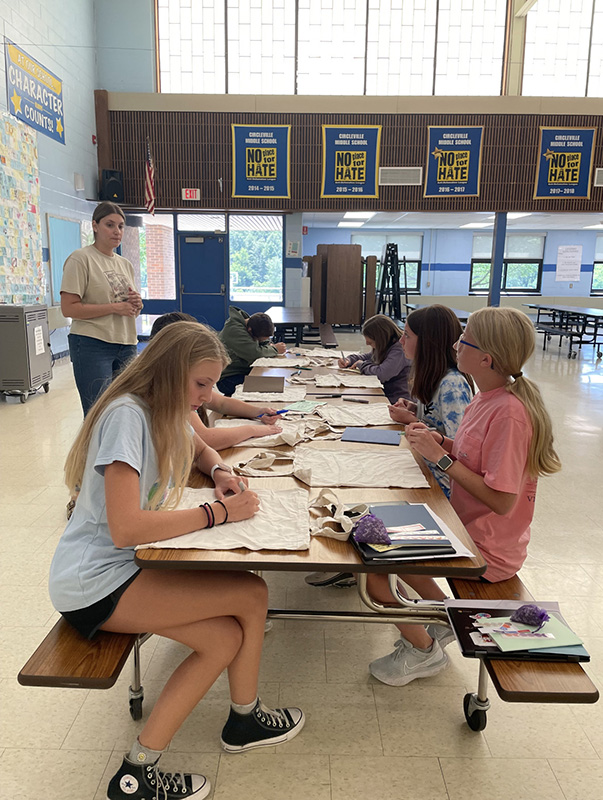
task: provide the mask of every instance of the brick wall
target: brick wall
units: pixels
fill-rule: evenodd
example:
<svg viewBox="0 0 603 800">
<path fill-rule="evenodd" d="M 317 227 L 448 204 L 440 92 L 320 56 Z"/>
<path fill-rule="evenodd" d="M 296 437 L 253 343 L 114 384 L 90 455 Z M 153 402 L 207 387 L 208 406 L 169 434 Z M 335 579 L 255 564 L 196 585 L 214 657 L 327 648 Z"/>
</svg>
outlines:
<svg viewBox="0 0 603 800">
<path fill-rule="evenodd" d="M 175 286 L 174 241 L 172 228 L 164 225 L 151 224 L 146 226 L 147 274 L 148 297 L 158 299 L 162 298 L 169 299 L 175 298 Z"/>
</svg>

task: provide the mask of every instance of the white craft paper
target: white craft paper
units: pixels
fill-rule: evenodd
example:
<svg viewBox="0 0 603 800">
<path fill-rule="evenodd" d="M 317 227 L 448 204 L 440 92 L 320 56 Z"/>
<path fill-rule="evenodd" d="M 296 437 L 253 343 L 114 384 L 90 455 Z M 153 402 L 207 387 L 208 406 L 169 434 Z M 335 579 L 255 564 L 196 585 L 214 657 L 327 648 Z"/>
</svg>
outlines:
<svg viewBox="0 0 603 800">
<path fill-rule="evenodd" d="M 180 549 L 201 549 L 224 550 L 244 547 L 251 550 L 267 549 L 288 550 L 299 550 L 308 549 L 310 544 L 308 500 L 308 493 L 302 489 L 291 489 L 284 491 L 254 489 L 260 499 L 260 508 L 256 515 L 250 519 L 220 525 L 214 528 L 204 529 L 173 538 L 147 544 L 141 547 Z M 178 508 L 183 509 L 194 508 L 205 502 L 211 502 L 216 499 L 213 489 L 194 489 L 186 488 Z"/>
<path fill-rule="evenodd" d="M 303 356 L 285 356 L 277 357 L 261 357 L 257 359 L 252 363 L 252 367 L 276 368 L 283 367 L 294 367 L 307 366 L 309 363 L 309 359 Z"/>
<path fill-rule="evenodd" d="M 285 385 L 283 392 L 243 392 L 243 384 L 239 384 L 236 388 L 235 392 L 233 396 L 237 399 L 250 402 L 280 402 L 282 403 L 295 402 L 306 399 L 306 390 L 305 386 L 293 386 Z"/>
<path fill-rule="evenodd" d="M 371 403 L 364 405 L 351 403 L 339 406 L 330 405 L 318 407 L 317 414 L 331 425 L 337 427 L 357 426 L 361 427 L 391 425 L 392 421 L 388 411 L 388 403 Z"/>
<path fill-rule="evenodd" d="M 316 387 L 327 387 L 342 386 L 352 388 L 381 388 L 381 384 L 377 376 L 373 375 L 354 374 L 344 373 L 329 375 L 315 375 Z"/>
</svg>

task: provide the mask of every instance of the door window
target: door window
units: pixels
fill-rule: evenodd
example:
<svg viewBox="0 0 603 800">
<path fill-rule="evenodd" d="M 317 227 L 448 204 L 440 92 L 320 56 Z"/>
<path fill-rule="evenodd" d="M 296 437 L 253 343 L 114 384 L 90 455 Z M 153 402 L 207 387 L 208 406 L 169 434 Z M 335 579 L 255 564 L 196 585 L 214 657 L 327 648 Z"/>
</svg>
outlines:
<svg viewBox="0 0 603 800">
<path fill-rule="evenodd" d="M 229 231 L 230 301 L 239 303 L 254 302 L 281 303 L 283 298 L 283 216 L 242 215 L 229 215 Z"/>
</svg>

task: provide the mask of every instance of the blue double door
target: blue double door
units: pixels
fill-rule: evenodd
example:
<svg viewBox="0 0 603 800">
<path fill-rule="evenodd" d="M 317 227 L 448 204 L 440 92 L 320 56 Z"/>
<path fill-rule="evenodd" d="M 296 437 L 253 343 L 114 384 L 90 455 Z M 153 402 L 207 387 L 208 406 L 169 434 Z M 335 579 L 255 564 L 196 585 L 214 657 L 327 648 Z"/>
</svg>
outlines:
<svg viewBox="0 0 603 800">
<path fill-rule="evenodd" d="M 189 314 L 218 331 L 222 329 L 226 318 L 228 293 L 227 238 L 225 234 L 187 233 L 178 233 L 177 238 L 180 306 L 182 311 Z"/>
</svg>

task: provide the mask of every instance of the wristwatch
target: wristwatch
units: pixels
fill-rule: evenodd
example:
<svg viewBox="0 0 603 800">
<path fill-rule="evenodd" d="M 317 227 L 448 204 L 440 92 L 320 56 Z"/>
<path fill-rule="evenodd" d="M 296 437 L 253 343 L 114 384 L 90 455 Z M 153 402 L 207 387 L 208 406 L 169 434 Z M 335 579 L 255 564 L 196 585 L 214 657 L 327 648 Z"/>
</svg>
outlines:
<svg viewBox="0 0 603 800">
<path fill-rule="evenodd" d="M 222 470 L 230 474 L 234 473 L 232 467 L 224 463 L 220 462 L 212 466 L 210 472 L 210 477 L 213 481 L 214 477 L 215 470 Z"/>
<path fill-rule="evenodd" d="M 442 471 L 446 472 L 457 459 L 457 457 L 450 454 L 445 454 L 436 462 L 436 466 Z"/>
</svg>

